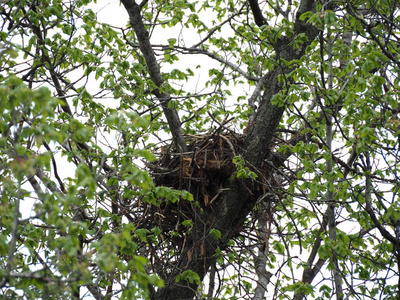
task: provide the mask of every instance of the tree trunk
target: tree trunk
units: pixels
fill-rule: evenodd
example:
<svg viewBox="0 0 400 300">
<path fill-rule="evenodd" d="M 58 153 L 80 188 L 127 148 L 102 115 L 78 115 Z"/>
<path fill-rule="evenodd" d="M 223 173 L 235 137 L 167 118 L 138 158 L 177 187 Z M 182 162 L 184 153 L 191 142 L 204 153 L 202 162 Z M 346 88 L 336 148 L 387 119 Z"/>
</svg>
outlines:
<svg viewBox="0 0 400 300">
<path fill-rule="evenodd" d="M 186 300 L 193 299 L 198 286 L 197 282 L 176 282 L 176 277 L 184 271 L 189 270 L 197 273 L 202 281 L 215 259 L 214 253 L 217 248 L 224 249 L 228 241 L 238 234 L 243 223 L 257 201 L 265 192 L 261 185 L 250 179 L 227 180 L 223 190 L 211 211 L 197 212 L 193 231 L 187 238 L 185 246 L 173 270 L 165 281 L 165 287 L 153 294 L 152 300 Z M 261 167 L 269 154 L 270 145 L 275 131 L 285 110 L 285 103 L 276 105 L 271 102 L 272 97 L 283 90 L 283 84 L 279 79 L 293 70 L 289 67 L 279 64 L 279 59 L 290 61 L 301 58 L 305 53 L 305 49 L 315 38 L 319 32 L 315 27 L 305 21 L 301 21 L 299 17 L 306 12 L 315 10 L 315 2 L 311 0 L 303 0 L 300 4 L 296 17 L 294 28 L 294 33 L 292 37 L 283 37 L 277 40 L 274 46 L 276 53 L 275 58 L 278 64 L 264 76 L 265 83 L 263 88 L 264 92 L 252 124 L 249 124 L 248 133 L 244 143 L 247 147 L 242 155 L 249 167 L 256 169 Z M 138 19 L 141 7 L 132 0 L 122 0 L 131 20 L 132 25 L 137 35 L 140 28 Z M 181 146 L 180 137 L 181 128 L 176 128 L 176 116 L 170 122 L 169 110 L 164 110 L 165 114 L 177 144 Z M 151 57 L 152 53 L 146 37 L 142 38 L 138 37 L 141 51 L 149 53 L 146 59 L 155 62 Z M 296 49 L 291 46 L 292 40 L 303 32 L 309 39 Z M 155 65 L 147 65 L 154 70 L 149 72 L 154 82 L 159 86 L 163 83 L 158 82 L 153 78 L 158 78 L 159 67 Z M 217 240 L 209 233 L 210 229 L 217 229 L 221 234 L 221 238 Z"/>
</svg>

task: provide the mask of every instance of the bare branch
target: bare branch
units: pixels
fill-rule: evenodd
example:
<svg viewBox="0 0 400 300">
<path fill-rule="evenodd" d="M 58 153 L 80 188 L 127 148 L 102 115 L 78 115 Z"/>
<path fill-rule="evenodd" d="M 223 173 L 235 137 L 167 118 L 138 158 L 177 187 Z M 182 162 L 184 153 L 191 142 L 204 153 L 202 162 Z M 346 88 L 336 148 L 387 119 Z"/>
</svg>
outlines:
<svg viewBox="0 0 400 300">
<path fill-rule="evenodd" d="M 251 81 L 258 81 L 260 78 L 251 75 L 240 68 L 240 66 L 236 65 L 228 60 L 215 53 L 213 53 L 203 49 L 197 49 L 190 47 L 190 48 L 179 46 L 175 46 L 174 48 L 176 49 L 183 50 L 182 53 L 187 54 L 203 54 L 227 66 L 238 73 L 243 76 L 247 79 Z"/>
</svg>

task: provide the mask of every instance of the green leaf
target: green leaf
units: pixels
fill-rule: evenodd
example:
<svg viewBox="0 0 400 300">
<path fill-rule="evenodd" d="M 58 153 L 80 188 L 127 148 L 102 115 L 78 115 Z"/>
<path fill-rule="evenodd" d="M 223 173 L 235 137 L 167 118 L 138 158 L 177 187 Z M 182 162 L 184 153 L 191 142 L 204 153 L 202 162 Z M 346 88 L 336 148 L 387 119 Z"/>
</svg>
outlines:
<svg viewBox="0 0 400 300">
<path fill-rule="evenodd" d="M 213 228 L 211 229 L 210 230 L 210 234 L 214 239 L 219 240 L 221 237 L 221 232 L 218 230 Z"/>
<path fill-rule="evenodd" d="M 280 254 L 284 254 L 285 250 L 284 245 L 283 245 L 280 243 L 276 241 L 274 241 L 273 246 L 274 249 Z"/>
<path fill-rule="evenodd" d="M 200 278 L 198 274 L 197 273 L 190 270 L 186 270 L 178 275 L 175 280 L 175 282 L 187 281 L 192 284 L 194 283 L 199 284 L 200 284 Z"/>
</svg>

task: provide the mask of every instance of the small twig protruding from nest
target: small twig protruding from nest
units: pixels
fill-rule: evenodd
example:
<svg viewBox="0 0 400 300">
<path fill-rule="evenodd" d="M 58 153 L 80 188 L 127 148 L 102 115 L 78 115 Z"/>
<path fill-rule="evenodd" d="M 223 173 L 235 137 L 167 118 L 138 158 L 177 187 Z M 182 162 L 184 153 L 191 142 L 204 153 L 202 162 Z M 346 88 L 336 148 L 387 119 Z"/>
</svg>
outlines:
<svg viewBox="0 0 400 300">
<path fill-rule="evenodd" d="M 226 137 L 222 135 L 219 136 L 224 139 L 228 144 L 231 149 L 234 156 L 237 156 L 235 149 L 233 145 L 230 140 Z"/>
</svg>

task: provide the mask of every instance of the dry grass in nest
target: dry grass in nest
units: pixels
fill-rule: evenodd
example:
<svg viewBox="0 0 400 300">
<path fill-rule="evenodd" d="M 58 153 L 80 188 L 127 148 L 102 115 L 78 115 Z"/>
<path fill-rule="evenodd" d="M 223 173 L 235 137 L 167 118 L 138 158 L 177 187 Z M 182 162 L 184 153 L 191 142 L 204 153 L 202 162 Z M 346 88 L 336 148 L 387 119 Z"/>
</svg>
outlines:
<svg viewBox="0 0 400 300">
<path fill-rule="evenodd" d="M 236 156 L 240 154 L 243 143 L 243 138 L 239 136 L 231 134 L 215 133 L 212 134 L 187 136 L 188 144 L 188 152 L 171 152 L 168 148 L 163 148 L 156 164 L 152 166 L 152 174 L 156 185 L 170 187 L 179 190 L 186 190 L 192 193 L 197 200 L 202 200 L 202 204 L 206 207 L 212 204 L 213 199 L 226 181 L 230 179 L 235 169 L 232 159 Z"/>
</svg>

